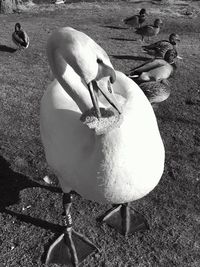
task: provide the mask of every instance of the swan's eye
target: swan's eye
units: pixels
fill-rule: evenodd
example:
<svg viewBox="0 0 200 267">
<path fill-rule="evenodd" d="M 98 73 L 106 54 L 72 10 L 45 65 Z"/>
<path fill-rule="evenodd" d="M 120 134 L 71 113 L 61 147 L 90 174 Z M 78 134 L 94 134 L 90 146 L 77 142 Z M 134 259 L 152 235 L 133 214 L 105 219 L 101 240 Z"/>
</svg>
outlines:
<svg viewBox="0 0 200 267">
<path fill-rule="evenodd" d="M 102 64 L 103 63 L 102 59 L 97 58 L 97 62 L 98 64 Z"/>
</svg>

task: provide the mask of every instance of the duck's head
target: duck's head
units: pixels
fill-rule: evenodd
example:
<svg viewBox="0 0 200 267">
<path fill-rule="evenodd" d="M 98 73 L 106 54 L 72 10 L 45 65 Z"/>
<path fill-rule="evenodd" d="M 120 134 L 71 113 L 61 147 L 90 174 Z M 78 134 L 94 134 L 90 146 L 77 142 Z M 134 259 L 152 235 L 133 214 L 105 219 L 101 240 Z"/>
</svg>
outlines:
<svg viewBox="0 0 200 267">
<path fill-rule="evenodd" d="M 179 35 L 175 33 L 171 33 L 173 34 L 170 34 L 169 39 L 170 43 L 174 45 L 175 45 L 177 41 L 180 41 Z"/>
<path fill-rule="evenodd" d="M 15 29 L 16 33 L 18 31 L 20 31 L 21 27 L 20 23 L 16 23 L 15 25 Z"/>
<path fill-rule="evenodd" d="M 174 61 L 174 60 L 177 56 L 177 51 L 175 49 L 171 49 L 167 51 L 164 56 L 164 60 L 168 62 L 170 64 L 175 64 Z"/>
<path fill-rule="evenodd" d="M 160 27 L 161 23 L 162 25 L 162 20 L 158 18 L 154 21 L 154 27 Z"/>
<path fill-rule="evenodd" d="M 139 13 L 141 15 L 147 15 L 146 9 L 142 8 Z"/>
</svg>

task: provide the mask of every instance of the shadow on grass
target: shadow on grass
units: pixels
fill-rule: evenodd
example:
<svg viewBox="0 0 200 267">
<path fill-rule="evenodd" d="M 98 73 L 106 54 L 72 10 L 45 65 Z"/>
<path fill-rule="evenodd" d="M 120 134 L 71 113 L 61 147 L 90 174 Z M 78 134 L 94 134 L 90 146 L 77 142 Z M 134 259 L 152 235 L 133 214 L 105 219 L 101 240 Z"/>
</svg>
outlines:
<svg viewBox="0 0 200 267">
<path fill-rule="evenodd" d="M 101 27 L 105 28 L 114 29 L 118 29 L 122 30 L 125 29 L 125 30 L 130 28 L 126 27 L 117 26 L 107 25 L 102 25 Z"/>
<path fill-rule="evenodd" d="M 9 47 L 5 45 L 0 45 L 0 51 L 2 52 L 6 52 L 13 53 L 17 51 L 17 49 L 10 47 Z"/>
<path fill-rule="evenodd" d="M 197 126 L 197 125 L 200 126 L 200 122 L 196 120 L 192 119 L 186 119 L 182 117 L 172 117 L 162 116 L 158 116 L 158 118 L 166 122 L 178 122 L 183 124 L 187 124 Z"/>
<path fill-rule="evenodd" d="M 17 213 L 13 211 L 7 209 L 3 209 L 2 212 L 6 214 L 10 215 L 14 217 L 20 221 L 22 221 L 26 223 L 30 223 L 35 226 L 40 227 L 47 230 L 50 230 L 55 233 L 59 233 L 63 232 L 63 231 L 65 227 L 60 225 L 56 224 L 46 221 L 42 220 L 38 218 L 34 218 L 28 215 Z"/>
<path fill-rule="evenodd" d="M 137 41 L 137 39 L 133 39 L 123 38 L 109 38 L 113 40 L 126 41 Z"/>
<path fill-rule="evenodd" d="M 134 1 L 134 4 L 147 3 L 149 3 L 149 0 L 148 1 L 146 0 L 142 0 L 138 1 Z M 151 1 L 151 3 L 154 3 L 156 1 Z"/>
<path fill-rule="evenodd" d="M 8 215 L 10 215 L 14 217 L 18 220 L 26 223 L 31 224 L 37 227 L 41 227 L 42 229 L 49 230 L 55 234 L 54 238 L 49 240 L 45 245 L 44 243 L 44 251 L 42 255 L 41 254 L 41 259 L 42 263 L 45 263 L 48 251 L 49 248 L 52 243 L 64 232 L 66 227 L 46 221 L 36 218 L 34 218 L 28 215 L 16 213 L 16 212 L 6 209 L 1 210 L 0 208 L 0 212 L 2 212 Z"/>
<path fill-rule="evenodd" d="M 5 207 L 15 204 L 19 201 L 19 195 L 20 191 L 26 188 L 38 187 L 47 189 L 52 192 L 61 192 L 61 189 L 56 187 L 43 185 L 31 180 L 27 177 L 10 169 L 10 164 L 0 155 L 0 212 L 14 217 L 20 221 L 31 224 L 44 229 L 49 230 L 56 234 L 56 238 L 62 233 L 64 232 L 65 227 L 60 225 L 49 222 L 38 218 L 34 218 L 28 215 L 18 213 L 10 210 Z M 49 247 L 53 240 L 49 240 L 49 241 L 45 246 L 45 251 L 42 256 L 41 259 L 44 264 L 47 252 Z"/>
<path fill-rule="evenodd" d="M 138 61 L 136 60 L 141 61 L 147 61 L 151 59 L 151 58 L 144 57 L 140 56 L 124 55 L 108 55 L 110 56 L 117 59 L 123 59 L 134 60 Z"/>
<path fill-rule="evenodd" d="M 52 192 L 61 192 L 61 189 L 56 187 L 51 186 L 47 186 L 34 181 L 25 176 L 10 169 L 10 165 L 1 155 L 0 158 L 0 207 L 0 211 L 4 209 L 6 207 L 14 204 L 18 202 L 19 200 L 19 195 L 20 191 L 26 188 L 37 187 L 45 188 L 46 189 Z"/>
</svg>

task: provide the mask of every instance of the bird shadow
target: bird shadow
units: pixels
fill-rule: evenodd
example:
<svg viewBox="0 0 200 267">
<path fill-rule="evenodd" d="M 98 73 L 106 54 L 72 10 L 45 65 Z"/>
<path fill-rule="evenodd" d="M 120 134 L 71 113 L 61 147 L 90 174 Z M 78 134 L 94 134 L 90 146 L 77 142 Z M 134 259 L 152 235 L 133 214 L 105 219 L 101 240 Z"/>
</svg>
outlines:
<svg viewBox="0 0 200 267">
<path fill-rule="evenodd" d="M 49 248 L 52 243 L 64 232 L 66 227 L 61 225 L 52 223 L 38 218 L 34 218 L 28 215 L 22 214 L 12 211 L 8 209 L 0 209 L 0 212 L 2 212 L 5 214 L 10 215 L 18 220 L 35 226 L 47 230 L 51 230 L 52 233 L 54 233 L 54 235 L 53 239 L 49 239 L 49 241 L 48 242 L 44 244 L 44 251 L 41 256 L 41 262 L 44 263 L 45 263 L 46 258 L 48 251 Z"/>
<path fill-rule="evenodd" d="M 26 188 L 38 187 L 46 189 L 52 192 L 54 192 L 58 193 L 62 192 L 60 188 L 52 186 L 47 186 L 34 181 L 20 173 L 13 171 L 10 167 L 10 166 L 9 162 L 5 160 L 1 155 L 0 157 L 0 205 L 0 209 L 3 210 L 7 207 L 11 205 L 15 204 L 19 202 L 19 199 L 20 191 Z"/>
<path fill-rule="evenodd" d="M 149 3 L 149 0 L 142 0 L 138 1 L 134 1 L 134 4 L 147 3 Z M 152 4 L 154 1 L 151 1 Z"/>
<path fill-rule="evenodd" d="M 124 28 L 125 30 L 130 28 L 126 27 L 116 26 L 110 25 L 102 25 L 104 26 L 100 26 L 104 28 L 117 29 L 123 30 Z"/>
<path fill-rule="evenodd" d="M 123 38 L 116 38 L 112 37 L 114 38 L 109 38 L 113 40 L 126 41 L 137 41 L 137 39 Z"/>
<path fill-rule="evenodd" d="M 15 48 L 9 47 L 5 45 L 0 45 L 0 51 L 2 52 L 6 52 L 13 53 L 17 51 L 17 49 Z"/>
<path fill-rule="evenodd" d="M 19 202 L 19 197 L 20 191 L 26 188 L 38 187 L 47 189 L 52 192 L 60 193 L 62 192 L 60 188 L 52 186 L 47 186 L 34 181 L 23 175 L 14 171 L 10 168 L 10 164 L 1 156 L 0 157 L 0 212 L 5 214 L 10 215 L 20 221 L 34 225 L 37 227 L 40 227 L 47 230 L 51 230 L 57 236 L 64 232 L 65 227 L 58 224 L 55 224 L 38 218 L 34 218 L 28 215 L 18 213 L 7 208 L 9 206 Z M 48 244 L 44 245 L 45 249 L 41 259 L 43 262 L 46 255 L 47 249 L 52 241 L 53 240 L 49 240 Z"/>
<path fill-rule="evenodd" d="M 6 214 L 11 216 L 22 222 L 23 222 L 42 228 L 46 230 L 51 230 L 55 234 L 53 241 L 62 233 L 64 232 L 65 226 L 63 226 L 46 221 L 39 218 L 35 218 L 25 214 L 18 213 L 14 211 L 9 209 L 8 206 L 15 204 L 19 201 L 19 197 L 20 191 L 26 188 L 38 187 L 46 189 L 52 192 L 58 193 L 62 192 L 60 188 L 52 186 L 47 186 L 34 181 L 25 176 L 20 173 L 14 171 L 10 168 L 10 164 L 1 156 L 0 157 L 0 213 Z M 44 246 L 44 252 L 41 257 L 41 260 L 44 264 L 47 253 L 49 247 L 52 242 L 51 238 Z"/>
<path fill-rule="evenodd" d="M 109 55 L 112 57 L 118 59 L 124 59 L 131 60 L 142 61 L 146 61 L 150 60 L 150 58 L 139 56 L 125 55 Z"/>
<path fill-rule="evenodd" d="M 166 122 L 178 122 L 184 124 L 188 124 L 196 126 L 198 126 L 196 125 L 200 126 L 200 124 L 197 120 L 191 119 L 186 119 L 183 117 L 173 117 L 173 118 L 169 116 L 165 116 L 159 115 L 158 118 Z"/>
</svg>

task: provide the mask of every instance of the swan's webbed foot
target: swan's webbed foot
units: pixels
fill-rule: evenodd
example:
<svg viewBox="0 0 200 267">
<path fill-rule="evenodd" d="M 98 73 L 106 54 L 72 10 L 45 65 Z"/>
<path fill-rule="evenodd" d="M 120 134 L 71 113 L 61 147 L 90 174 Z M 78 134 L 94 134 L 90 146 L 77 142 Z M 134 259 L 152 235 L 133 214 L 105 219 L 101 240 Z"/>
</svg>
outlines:
<svg viewBox="0 0 200 267">
<path fill-rule="evenodd" d="M 73 230 L 72 225 L 72 221 L 70 213 L 71 201 L 72 198 L 70 193 L 66 194 L 64 194 L 63 199 L 63 203 L 65 214 L 65 224 L 66 228 L 63 234 L 59 236 L 59 237 L 50 247 L 47 255 L 46 264 L 54 263 L 61 264 L 67 266 L 72 266 L 76 267 L 89 255 L 93 252 L 98 251 L 97 247 L 84 236 L 80 234 Z"/>
<path fill-rule="evenodd" d="M 147 221 L 141 214 L 137 212 L 130 208 L 128 203 L 125 204 L 113 205 L 114 206 L 103 215 L 98 218 L 98 221 L 107 223 L 110 226 L 114 228 L 119 232 L 125 236 L 129 234 L 136 233 L 134 232 L 148 230 L 149 228 Z"/>
</svg>

